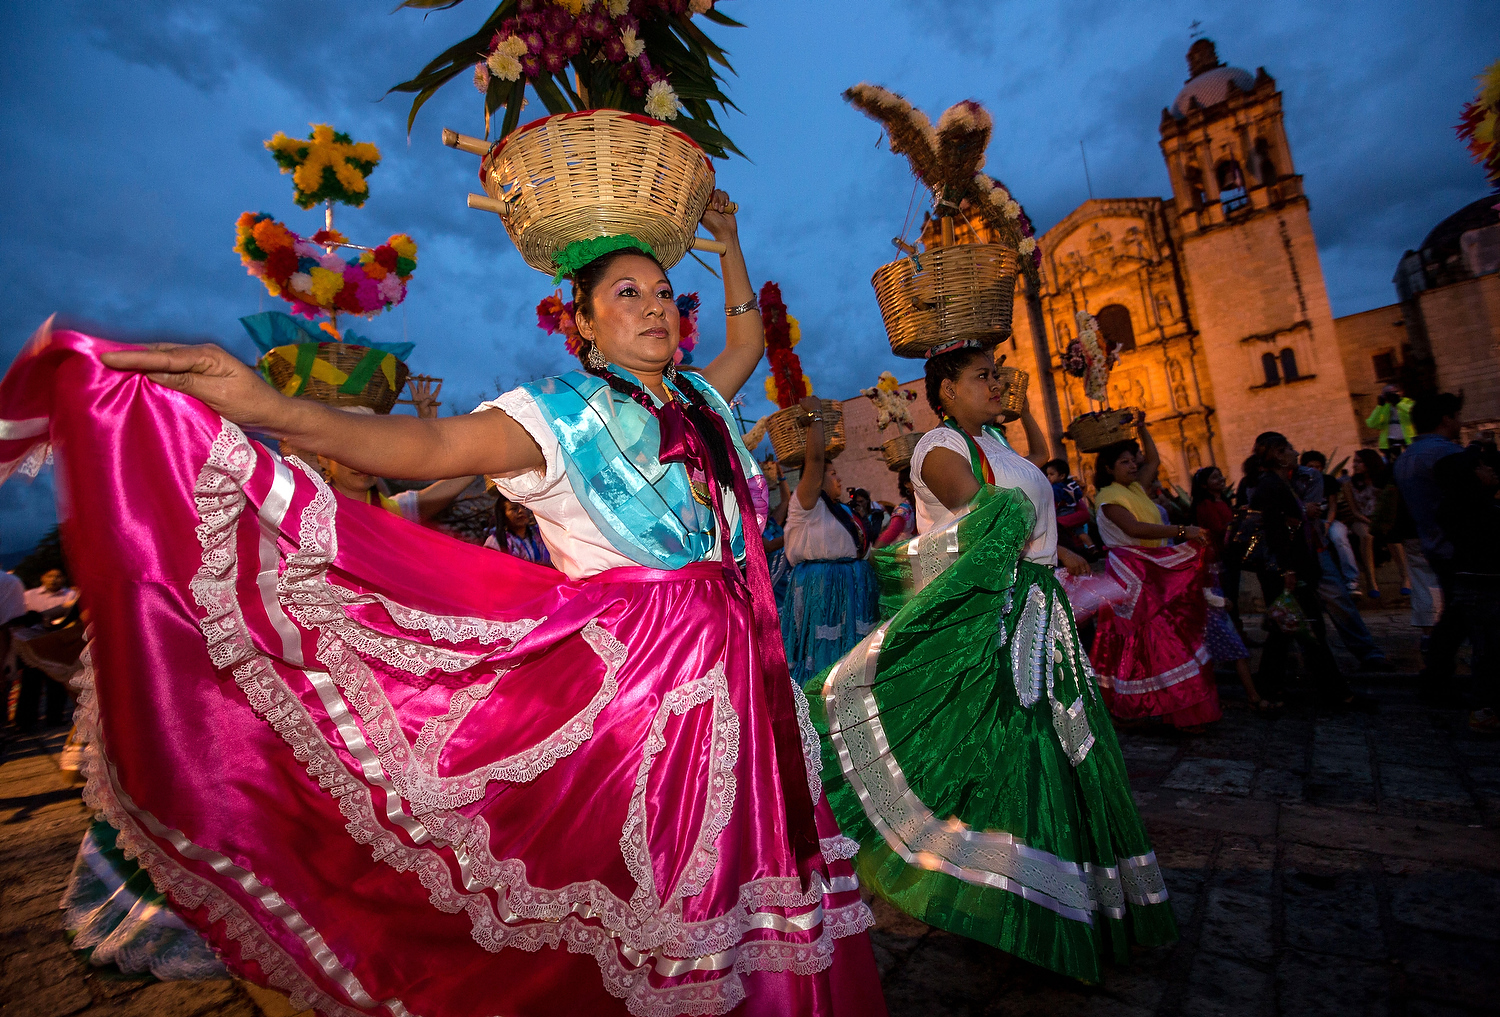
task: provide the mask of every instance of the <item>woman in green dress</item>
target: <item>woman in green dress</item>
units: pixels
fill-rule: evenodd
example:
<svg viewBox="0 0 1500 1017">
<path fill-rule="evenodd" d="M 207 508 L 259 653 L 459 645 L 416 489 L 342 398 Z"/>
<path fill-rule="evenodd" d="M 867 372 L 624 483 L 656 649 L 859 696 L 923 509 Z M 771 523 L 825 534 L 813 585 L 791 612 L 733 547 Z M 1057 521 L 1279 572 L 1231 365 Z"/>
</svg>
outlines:
<svg viewBox="0 0 1500 1017">
<path fill-rule="evenodd" d="M 943 421 L 916 448 L 911 465 L 920 535 L 876 553 L 884 621 L 844 659 L 805 686 L 822 739 L 823 783 L 841 827 L 861 844 L 857 863 L 861 882 L 925 923 L 994 945 L 1031 962 L 1088 982 L 1101 981 L 1101 960 L 1127 961 L 1131 944 L 1160 945 L 1177 937 L 1157 860 L 1131 797 L 1123 760 L 1056 568 L 1059 558 L 1075 575 L 1087 571 L 1082 560 L 1057 546 L 1051 488 L 1041 470 L 1014 452 L 992 426 L 1003 394 L 988 350 L 963 346 L 931 357 L 925 370 L 929 402 Z M 1031 448 L 1040 449 L 1040 429 L 1025 417 Z"/>
</svg>

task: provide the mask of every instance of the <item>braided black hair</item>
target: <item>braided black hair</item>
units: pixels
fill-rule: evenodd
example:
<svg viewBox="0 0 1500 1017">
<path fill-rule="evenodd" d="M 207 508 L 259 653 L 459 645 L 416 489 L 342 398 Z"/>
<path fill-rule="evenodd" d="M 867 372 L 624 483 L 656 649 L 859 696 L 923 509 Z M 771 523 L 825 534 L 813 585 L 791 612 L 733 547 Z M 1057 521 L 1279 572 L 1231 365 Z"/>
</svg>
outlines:
<svg viewBox="0 0 1500 1017">
<path fill-rule="evenodd" d="M 732 489 L 733 475 L 729 449 L 719 428 L 714 422 L 723 420 L 708 403 L 699 388 L 678 373 L 676 387 L 687 397 L 681 411 L 695 427 L 707 446 L 715 479 L 723 487 Z M 615 391 L 634 401 L 655 416 L 656 408 L 650 397 L 641 387 L 605 368 L 594 367 L 585 362 L 584 370 L 603 380 Z"/>
<path fill-rule="evenodd" d="M 979 347 L 967 346 L 932 356 L 926 361 L 925 376 L 926 397 L 930 407 L 940 420 L 947 416 L 941 401 L 941 386 L 944 381 L 957 379 L 964 370 L 977 358 L 990 356 L 989 352 Z"/>
</svg>

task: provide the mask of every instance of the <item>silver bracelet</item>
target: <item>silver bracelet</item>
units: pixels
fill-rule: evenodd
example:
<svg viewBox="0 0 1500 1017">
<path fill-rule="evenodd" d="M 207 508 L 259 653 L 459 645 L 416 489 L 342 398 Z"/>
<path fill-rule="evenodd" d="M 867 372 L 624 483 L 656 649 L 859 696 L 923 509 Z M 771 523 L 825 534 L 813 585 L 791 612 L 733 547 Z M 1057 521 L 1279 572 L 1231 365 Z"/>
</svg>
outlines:
<svg viewBox="0 0 1500 1017">
<path fill-rule="evenodd" d="M 735 316 L 749 312 L 758 310 L 758 299 L 753 295 L 749 300 L 741 304 L 733 306 L 726 306 L 725 311 L 727 316 Z"/>
</svg>

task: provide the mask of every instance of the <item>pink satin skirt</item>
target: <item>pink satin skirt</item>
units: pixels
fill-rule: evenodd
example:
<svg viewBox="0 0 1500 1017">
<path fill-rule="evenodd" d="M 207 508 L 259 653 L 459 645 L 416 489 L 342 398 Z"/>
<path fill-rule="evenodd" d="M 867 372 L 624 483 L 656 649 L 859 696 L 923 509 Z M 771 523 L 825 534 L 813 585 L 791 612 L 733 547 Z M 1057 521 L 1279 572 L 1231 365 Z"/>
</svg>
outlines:
<svg viewBox="0 0 1500 1017">
<path fill-rule="evenodd" d="M 816 739 L 800 710 L 821 852 L 802 873 L 792 856 L 749 599 L 714 563 L 667 573 L 628 569 L 576 583 L 549 569 L 465 544 L 340 497 L 293 461 L 279 459 L 192 398 L 101 367 L 96 354 L 115 345 L 64 331 L 37 336 L 0 384 L 0 476 L 24 464 L 49 437 L 57 452 L 66 548 L 95 621 L 79 712 L 95 733 L 86 792 L 180 911 L 239 972 L 326 1014 L 449 1017 L 561 1014 L 879 1014 L 885 1011 L 865 929 L 872 923 L 849 862 L 857 845 L 840 835 L 820 791 Z"/>
<path fill-rule="evenodd" d="M 1124 596 L 1099 608 L 1095 641 L 1090 655 L 1104 700 L 1112 715 L 1125 720 L 1155 718 L 1182 728 L 1217 721 L 1222 717 L 1210 656 L 1205 645 L 1207 610 L 1204 587 L 1209 582 L 1204 551 L 1195 544 L 1164 547 L 1118 547 L 1110 549 L 1108 575 L 1125 590 Z"/>
</svg>

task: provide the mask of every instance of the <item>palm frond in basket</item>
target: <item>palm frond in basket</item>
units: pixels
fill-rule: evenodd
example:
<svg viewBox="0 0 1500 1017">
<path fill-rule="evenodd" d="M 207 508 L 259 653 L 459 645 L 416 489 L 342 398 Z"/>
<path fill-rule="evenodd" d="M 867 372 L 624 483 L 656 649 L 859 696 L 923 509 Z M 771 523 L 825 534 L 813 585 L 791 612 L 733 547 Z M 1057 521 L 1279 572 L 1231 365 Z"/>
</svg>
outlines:
<svg viewBox="0 0 1500 1017">
<path fill-rule="evenodd" d="M 472 72 L 475 86 L 483 93 L 487 135 L 493 115 L 504 110 L 497 138 L 506 138 L 519 124 L 528 85 L 550 114 L 603 108 L 643 114 L 670 122 L 711 155 L 721 159 L 740 152 L 719 127 L 714 103 L 722 110 L 734 106 L 722 89 L 720 69 L 733 73 L 725 51 L 694 22 L 695 15 L 724 27 L 741 27 L 739 22 L 715 9 L 715 0 L 637 0 L 629 4 L 603 0 L 587 5 L 575 0 L 502 0 L 476 32 L 444 50 L 412 78 L 389 89 L 413 95 L 407 126 L 410 132 L 419 110 L 436 91 L 465 72 Z M 405 0 L 398 8 L 447 10 L 463 0 Z"/>
</svg>

